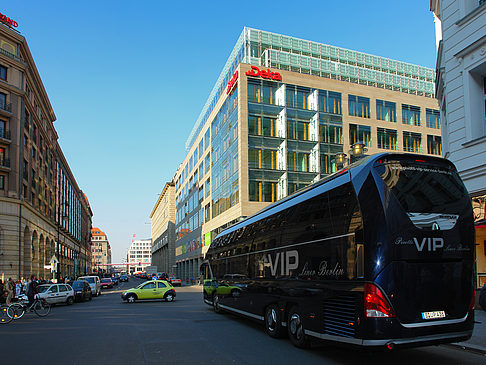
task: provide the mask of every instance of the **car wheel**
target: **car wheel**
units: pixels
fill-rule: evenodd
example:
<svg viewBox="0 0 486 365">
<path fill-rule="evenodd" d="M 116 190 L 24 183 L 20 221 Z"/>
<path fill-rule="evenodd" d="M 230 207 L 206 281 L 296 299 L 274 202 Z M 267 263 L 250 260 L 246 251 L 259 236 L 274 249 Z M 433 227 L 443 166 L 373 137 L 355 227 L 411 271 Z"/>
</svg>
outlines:
<svg viewBox="0 0 486 365">
<path fill-rule="evenodd" d="M 92 299 L 92 294 L 90 294 L 88 298 L 89 301 L 93 300 Z"/>
<path fill-rule="evenodd" d="M 68 297 L 66 303 L 68 305 L 72 305 L 74 302 L 74 298 L 72 297 Z"/>
<path fill-rule="evenodd" d="M 174 296 L 173 293 L 167 293 L 165 297 L 165 300 L 168 302 L 172 302 L 174 300 Z"/>
<path fill-rule="evenodd" d="M 309 340 L 305 334 L 305 332 L 302 320 L 302 316 L 297 306 L 293 306 L 289 312 L 287 324 L 288 332 L 289 337 L 294 346 L 301 348 L 305 348 L 309 347 Z"/>
<path fill-rule="evenodd" d="M 265 320 L 265 328 L 266 332 L 270 337 L 277 338 L 281 337 L 284 333 L 284 329 L 282 325 L 281 312 L 276 305 L 271 305 L 266 308 L 264 322 Z"/>
<path fill-rule="evenodd" d="M 130 303 L 135 303 L 136 301 L 136 296 L 133 294 L 129 295 L 127 298 L 127 302 Z"/>
<path fill-rule="evenodd" d="M 213 306 L 215 313 L 221 314 L 223 311 L 220 305 L 220 300 L 219 295 L 215 294 L 214 296 L 213 294 Z"/>
</svg>

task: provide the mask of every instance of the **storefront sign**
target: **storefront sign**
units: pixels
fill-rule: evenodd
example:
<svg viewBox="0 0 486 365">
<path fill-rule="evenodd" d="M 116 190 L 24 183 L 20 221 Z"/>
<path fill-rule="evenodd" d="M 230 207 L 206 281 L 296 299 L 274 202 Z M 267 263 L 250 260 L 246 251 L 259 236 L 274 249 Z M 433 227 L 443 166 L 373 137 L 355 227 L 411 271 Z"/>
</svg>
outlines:
<svg viewBox="0 0 486 365">
<path fill-rule="evenodd" d="M 228 94 L 230 93 L 237 81 L 238 77 L 238 71 L 235 71 L 232 76 L 231 80 L 228 83 L 228 84 L 226 92 Z"/>
<path fill-rule="evenodd" d="M 248 70 L 246 73 L 247 76 L 257 77 L 261 77 L 265 79 L 269 79 L 277 81 L 281 81 L 281 77 L 280 73 L 276 72 L 273 72 L 269 69 L 265 70 L 265 69 L 260 70 L 259 68 L 255 66 L 251 66 L 251 70 Z"/>
<path fill-rule="evenodd" d="M 5 15 L 1 13 L 0 14 L 0 21 L 4 23 L 10 27 L 18 27 L 18 23 L 15 21 L 11 19 Z"/>
</svg>

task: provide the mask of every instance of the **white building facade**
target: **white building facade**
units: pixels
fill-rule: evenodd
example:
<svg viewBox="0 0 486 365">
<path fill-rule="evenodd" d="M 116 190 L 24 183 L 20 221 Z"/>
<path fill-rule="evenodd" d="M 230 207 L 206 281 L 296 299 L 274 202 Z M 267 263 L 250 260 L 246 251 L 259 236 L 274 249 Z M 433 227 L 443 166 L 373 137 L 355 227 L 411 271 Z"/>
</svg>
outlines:
<svg viewBox="0 0 486 365">
<path fill-rule="evenodd" d="M 475 219 L 484 219 L 484 206 L 486 191 L 486 0 L 431 0 L 430 5 L 435 17 L 438 46 L 436 88 L 436 94 L 441 110 L 443 155 L 455 164 L 471 195 L 475 209 Z"/>
<path fill-rule="evenodd" d="M 151 259 L 152 239 L 143 239 L 141 240 L 134 240 L 128 250 L 127 255 L 127 260 L 130 265 L 129 268 L 130 274 L 136 272 L 140 272 L 144 271 L 146 267 L 151 265 Z"/>
</svg>

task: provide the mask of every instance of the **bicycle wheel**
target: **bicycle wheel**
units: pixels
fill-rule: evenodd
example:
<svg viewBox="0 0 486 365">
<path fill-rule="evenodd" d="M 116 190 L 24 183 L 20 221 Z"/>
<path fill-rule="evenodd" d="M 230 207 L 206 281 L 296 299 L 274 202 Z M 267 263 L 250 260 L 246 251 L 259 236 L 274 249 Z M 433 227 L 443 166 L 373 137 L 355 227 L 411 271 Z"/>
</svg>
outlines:
<svg viewBox="0 0 486 365">
<path fill-rule="evenodd" d="M 12 318 L 8 316 L 7 309 L 8 311 L 8 307 L 5 306 L 0 308 L 0 324 L 6 324 L 13 320 L 12 319 Z"/>
<path fill-rule="evenodd" d="M 33 307 L 34 311 L 37 315 L 41 317 L 46 316 L 50 313 L 51 306 L 46 300 L 42 299 L 38 300 L 37 300 Z"/>
<path fill-rule="evenodd" d="M 12 305 L 11 303 L 7 309 L 7 315 L 14 320 L 16 320 L 22 318 L 25 313 L 26 309 L 22 304 L 18 303 L 13 303 Z"/>
</svg>

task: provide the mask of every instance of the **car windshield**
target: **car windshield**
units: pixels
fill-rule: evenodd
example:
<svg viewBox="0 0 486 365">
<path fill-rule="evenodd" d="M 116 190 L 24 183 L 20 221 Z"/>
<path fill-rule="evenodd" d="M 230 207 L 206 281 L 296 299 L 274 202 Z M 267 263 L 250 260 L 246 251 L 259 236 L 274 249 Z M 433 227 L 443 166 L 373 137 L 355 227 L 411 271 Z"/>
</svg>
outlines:
<svg viewBox="0 0 486 365">
<path fill-rule="evenodd" d="M 41 285 L 37 287 L 37 289 L 38 293 L 42 293 L 46 291 L 47 291 L 50 286 L 51 285 Z"/>
<path fill-rule="evenodd" d="M 70 284 L 73 288 L 74 289 L 82 289 L 83 287 L 83 281 L 75 281 Z"/>
<path fill-rule="evenodd" d="M 80 278 L 78 279 L 86 281 L 91 284 L 95 283 L 95 279 L 93 277 L 89 277 L 87 278 Z"/>
<path fill-rule="evenodd" d="M 111 279 L 102 279 L 102 282 L 109 283 L 111 283 Z"/>
</svg>

